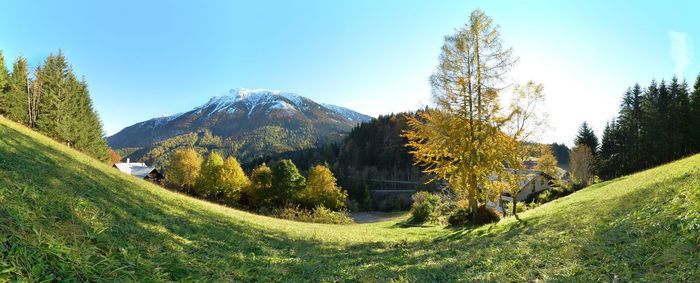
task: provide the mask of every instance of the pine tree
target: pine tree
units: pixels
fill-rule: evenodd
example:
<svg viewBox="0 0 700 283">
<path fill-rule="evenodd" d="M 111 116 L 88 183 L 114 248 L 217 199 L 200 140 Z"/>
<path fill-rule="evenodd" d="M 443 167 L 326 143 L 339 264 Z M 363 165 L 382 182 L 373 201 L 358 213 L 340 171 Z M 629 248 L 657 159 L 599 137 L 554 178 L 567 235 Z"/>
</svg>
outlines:
<svg viewBox="0 0 700 283">
<path fill-rule="evenodd" d="M 621 141 L 622 153 L 627 161 L 625 168 L 625 174 L 637 171 L 641 168 L 641 157 L 644 153 L 640 147 L 640 143 L 642 112 L 642 100 L 643 94 L 639 84 L 636 84 L 625 93 L 618 117 L 617 122 L 619 126 L 619 130 L 624 132 L 625 139 Z"/>
<path fill-rule="evenodd" d="M 676 125 L 678 137 L 677 139 L 678 145 L 677 145 L 674 159 L 685 156 L 691 152 L 692 139 L 690 134 L 693 129 L 690 125 L 691 124 L 690 111 L 690 100 L 689 89 L 687 81 L 683 80 L 679 87 L 679 91 L 676 97 L 676 112 L 674 112 L 674 125 Z"/>
<path fill-rule="evenodd" d="M 5 115 L 6 111 L 6 107 L 5 102 L 9 84 L 9 73 L 6 67 L 4 56 L 1 49 L 0 52 L 0 115 Z"/>
<path fill-rule="evenodd" d="M 626 168 L 629 161 L 625 151 L 625 147 L 628 143 L 626 134 L 622 127 L 618 124 L 616 120 L 612 120 L 606 124 L 603 134 L 599 156 L 600 158 L 598 166 L 600 177 L 604 179 L 611 179 L 625 174 L 629 169 Z"/>
<path fill-rule="evenodd" d="M 93 107 L 87 84 L 84 80 L 82 81 L 72 80 L 70 81 L 72 92 L 65 103 L 64 112 L 62 116 L 65 120 L 57 124 L 59 128 L 58 132 L 61 132 L 67 143 L 72 145 L 77 149 L 86 153 L 100 160 L 108 160 L 108 148 L 104 136 L 101 122 Z"/>
<path fill-rule="evenodd" d="M 678 78 L 674 76 L 669 84 L 668 89 L 670 98 L 669 109 L 666 118 L 666 126 L 667 134 L 666 143 L 668 146 L 666 156 L 667 154 L 667 161 L 673 160 L 683 155 L 684 153 L 684 124 L 684 115 L 687 114 L 688 100 L 687 91 L 682 89 L 682 85 L 678 82 Z"/>
<path fill-rule="evenodd" d="M 20 56 L 13 64 L 12 72 L 10 75 L 4 102 L 5 104 L 5 112 L 8 119 L 27 125 L 29 120 L 28 113 L 29 80 L 29 68 L 26 59 Z"/>
<path fill-rule="evenodd" d="M 662 80 L 658 87 L 659 91 L 658 104 L 656 105 L 659 122 L 659 126 L 657 129 L 661 138 L 664 140 L 672 140 L 674 135 L 671 115 L 673 110 L 673 99 L 670 87 L 666 84 L 665 80 Z M 669 142 L 659 142 L 661 139 L 657 141 L 658 145 L 658 156 L 660 164 L 672 160 L 672 147 Z"/>
<path fill-rule="evenodd" d="M 570 155 L 570 149 L 564 144 L 553 143 L 552 145 L 551 143 L 551 148 L 557 160 L 557 164 L 560 166 L 564 168 L 568 168 L 569 161 Z"/>
<path fill-rule="evenodd" d="M 692 131 L 689 135 L 692 142 L 691 145 L 691 152 L 696 153 L 700 152 L 700 73 L 696 78 L 692 91 L 690 99 L 689 112 L 689 124 Z"/>
<path fill-rule="evenodd" d="M 663 138 L 661 131 L 661 115 L 658 108 L 659 100 L 659 89 L 655 80 L 652 81 L 645 91 L 642 101 L 642 118 L 640 124 L 640 146 L 645 152 L 641 160 L 642 168 L 647 168 L 661 163 L 660 148 L 659 143 Z"/>
<path fill-rule="evenodd" d="M 75 117 L 71 117 L 73 110 L 70 103 L 77 100 L 73 97 L 78 90 L 75 77 L 63 53 L 59 50 L 57 55 L 52 54 L 47 57 L 41 69 L 37 74 L 37 78 L 42 81 L 42 86 L 41 90 L 42 96 L 39 107 L 39 113 L 37 117 L 36 128 L 47 135 L 62 142 L 66 142 L 70 146 L 74 146 L 70 143 L 71 137 L 69 130 L 74 124 Z"/>
<path fill-rule="evenodd" d="M 591 151 L 593 155 L 596 155 L 599 146 L 599 142 L 597 137 L 586 121 L 584 121 L 579 128 L 578 133 L 574 140 L 574 144 L 577 146 L 582 145 L 586 145 Z"/>
</svg>

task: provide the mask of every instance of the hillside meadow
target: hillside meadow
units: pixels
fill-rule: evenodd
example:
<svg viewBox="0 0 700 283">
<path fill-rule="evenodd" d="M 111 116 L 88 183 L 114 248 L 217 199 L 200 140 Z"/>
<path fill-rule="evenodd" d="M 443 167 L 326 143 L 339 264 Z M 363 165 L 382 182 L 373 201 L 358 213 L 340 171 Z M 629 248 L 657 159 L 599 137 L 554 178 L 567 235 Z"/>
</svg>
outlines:
<svg viewBox="0 0 700 283">
<path fill-rule="evenodd" d="M 342 226 L 293 222 L 261 216 L 213 204 L 176 193 L 121 173 L 105 164 L 64 146 L 19 125 L 0 118 L 0 281 L 44 281 L 61 280 L 94 281 L 486 281 L 526 281 L 533 280 L 564 281 L 696 281 L 700 276 L 700 154 L 670 164 L 595 185 L 521 214 L 521 221 L 509 217 L 496 224 L 470 228 L 404 227 L 397 221 Z"/>
</svg>

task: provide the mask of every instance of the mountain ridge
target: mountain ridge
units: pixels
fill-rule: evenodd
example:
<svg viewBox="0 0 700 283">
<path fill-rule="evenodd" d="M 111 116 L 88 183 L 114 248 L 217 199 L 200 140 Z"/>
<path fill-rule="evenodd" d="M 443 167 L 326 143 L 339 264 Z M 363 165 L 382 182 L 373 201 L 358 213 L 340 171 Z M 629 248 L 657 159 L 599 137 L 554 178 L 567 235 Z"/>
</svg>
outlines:
<svg viewBox="0 0 700 283">
<path fill-rule="evenodd" d="M 341 106 L 317 102 L 295 93 L 277 90 L 234 88 L 224 94 L 211 97 L 207 102 L 188 111 L 166 116 L 157 117 L 131 125 L 107 138 L 108 143 L 113 149 L 135 148 L 147 149 L 136 157 L 141 158 L 160 143 L 188 134 L 207 131 L 213 136 L 221 139 L 221 147 L 235 155 L 248 156 L 257 156 L 293 150 L 305 149 L 320 144 L 340 141 L 353 127 L 362 122 L 370 120 L 372 117 Z M 275 139 L 261 139 L 265 135 L 275 137 Z M 182 146 L 170 146 L 170 151 Z"/>
</svg>

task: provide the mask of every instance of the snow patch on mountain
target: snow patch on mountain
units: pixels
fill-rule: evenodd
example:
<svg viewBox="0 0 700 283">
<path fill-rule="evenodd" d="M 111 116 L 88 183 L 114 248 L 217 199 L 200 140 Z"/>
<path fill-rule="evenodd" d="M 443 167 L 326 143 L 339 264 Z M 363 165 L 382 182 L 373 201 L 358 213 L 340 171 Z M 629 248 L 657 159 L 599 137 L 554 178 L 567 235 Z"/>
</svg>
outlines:
<svg viewBox="0 0 700 283">
<path fill-rule="evenodd" d="M 354 122 L 362 122 L 369 121 L 372 117 L 357 112 L 347 108 L 335 105 L 325 103 L 321 103 L 322 106 L 327 108 L 328 109 L 345 117 Z"/>
<path fill-rule="evenodd" d="M 296 107 L 284 101 L 275 101 L 273 105 L 269 106 L 267 111 L 266 114 L 270 113 L 274 110 L 281 110 L 289 114 L 293 114 L 297 111 Z"/>
<path fill-rule="evenodd" d="M 222 112 L 234 113 L 239 109 L 243 108 L 247 110 L 247 116 L 250 118 L 256 110 L 261 109 L 268 115 L 275 110 L 282 110 L 291 114 L 298 112 L 304 113 L 312 105 L 317 104 L 307 98 L 294 93 L 279 91 L 281 90 L 257 89 L 234 88 L 222 95 L 214 96 L 206 103 L 193 109 L 197 114 L 207 110 L 206 117 Z M 322 103 L 318 107 L 340 115 L 353 122 L 361 122 L 370 120 L 371 117 L 346 108 L 330 104 Z M 185 113 L 179 113 L 172 116 L 151 119 L 154 123 L 149 127 L 155 127 L 173 120 Z"/>
</svg>

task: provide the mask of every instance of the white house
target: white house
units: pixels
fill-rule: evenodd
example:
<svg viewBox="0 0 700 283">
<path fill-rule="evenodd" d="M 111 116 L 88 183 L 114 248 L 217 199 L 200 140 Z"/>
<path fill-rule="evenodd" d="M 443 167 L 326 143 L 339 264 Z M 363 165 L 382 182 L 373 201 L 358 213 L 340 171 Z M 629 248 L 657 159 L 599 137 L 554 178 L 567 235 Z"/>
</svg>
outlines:
<svg viewBox="0 0 700 283">
<path fill-rule="evenodd" d="M 503 211 L 501 204 L 503 202 L 514 202 L 512 201 L 523 202 L 528 201 L 535 197 L 539 193 L 550 188 L 554 179 L 555 178 L 538 170 L 527 169 L 525 170 L 518 170 L 513 173 L 524 176 L 523 180 L 520 183 L 520 188 L 519 193 L 514 197 L 507 193 L 503 193 L 501 200 L 496 203 L 493 201 L 488 202 L 487 205 L 496 209 L 501 212 Z"/>
<path fill-rule="evenodd" d="M 143 179 L 151 181 L 155 183 L 160 183 L 165 177 L 153 167 L 149 167 L 144 163 L 132 163 L 127 157 L 127 163 L 115 163 L 113 167 L 117 168 L 119 170 L 124 173 Z"/>
</svg>

